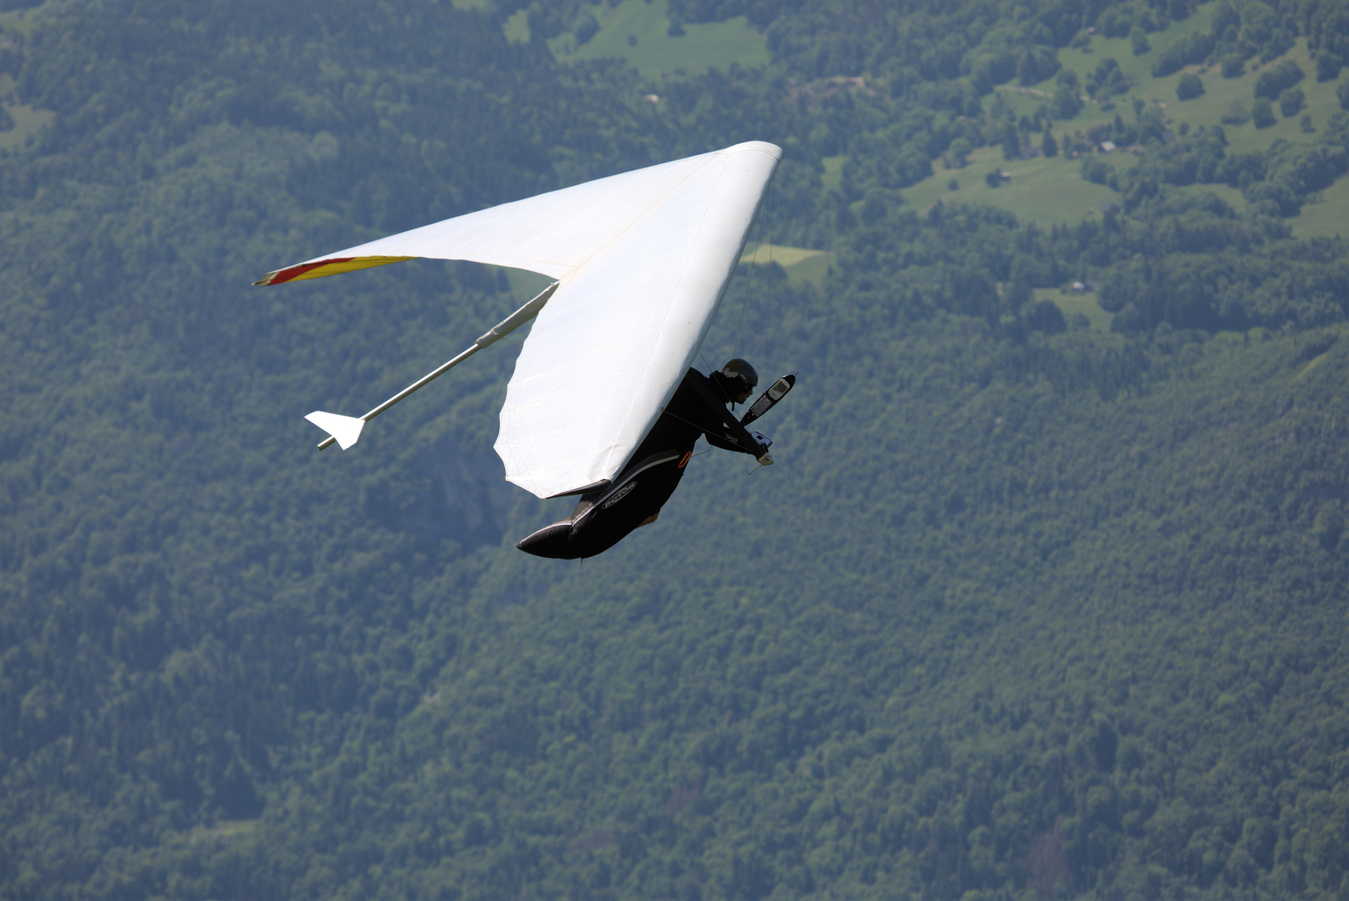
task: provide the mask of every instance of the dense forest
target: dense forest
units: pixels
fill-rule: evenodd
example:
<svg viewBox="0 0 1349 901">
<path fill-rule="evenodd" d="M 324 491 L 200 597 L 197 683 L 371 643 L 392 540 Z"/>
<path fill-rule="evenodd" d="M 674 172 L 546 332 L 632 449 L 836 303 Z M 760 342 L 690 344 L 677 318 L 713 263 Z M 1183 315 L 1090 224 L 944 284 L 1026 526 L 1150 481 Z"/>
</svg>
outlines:
<svg viewBox="0 0 1349 901">
<path fill-rule="evenodd" d="M 235 0 L 9 0 L 0 4 L 0 330 L 0 898 L 930 898 L 1342 898 L 1349 894 L 1349 415 L 1349 4 L 1342 0 L 1108 0 L 883 4 L 869 0 L 665 0 L 660 40 L 751 33 L 769 64 L 639 69 L 627 57 L 564 58 L 649 1 Z M 307 410 L 363 411 L 457 352 L 529 294 L 529 279 L 486 267 L 418 261 L 278 288 L 249 287 L 264 272 L 381 235 L 584 180 L 745 141 L 773 140 L 785 154 L 753 238 L 759 251 L 734 279 L 699 364 L 745 355 L 766 375 L 797 371 L 799 387 L 764 421 L 778 465 L 751 473 L 730 454 L 701 454 L 657 523 L 585 564 L 527 558 L 513 542 L 571 509 L 509 487 L 491 447 L 514 354 L 504 341 L 379 420 L 355 450 L 316 452 Z M 963 186 L 921 206 L 911 199 L 977 165 L 991 197 L 1009 196 L 998 162 L 1033 158 L 1066 195 L 1084 186 L 1114 199 L 1086 214 L 1051 219 L 978 202 Z M 1343 210 L 1339 232 L 1299 237 L 1305 217 L 1331 203 Z M 1223 121 L 1190 125 L 1184 112 L 1221 95 Z M 788 249 L 829 261 L 814 277 L 788 266 Z M 639 54 L 658 39 L 634 32 L 618 43 Z M 1175 102 L 1143 100 L 1155 83 Z"/>
</svg>

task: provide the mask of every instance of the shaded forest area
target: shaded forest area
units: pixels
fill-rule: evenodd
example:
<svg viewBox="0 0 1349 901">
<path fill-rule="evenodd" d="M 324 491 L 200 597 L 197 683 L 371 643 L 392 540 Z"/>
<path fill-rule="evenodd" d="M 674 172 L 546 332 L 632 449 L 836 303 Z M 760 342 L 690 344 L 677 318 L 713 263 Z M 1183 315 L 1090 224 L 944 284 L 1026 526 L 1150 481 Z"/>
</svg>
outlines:
<svg viewBox="0 0 1349 901">
<path fill-rule="evenodd" d="M 614 61 L 557 65 L 543 42 L 588 14 L 584 4 L 291 3 L 106 0 L 0 12 L 12 102 L 56 114 L 51 127 L 0 157 L 4 357 L 0 426 L 0 898 L 407 898 L 1340 898 L 1349 888 L 1349 671 L 1344 603 L 1349 276 L 1344 239 L 1293 240 L 1287 221 L 1349 169 L 1349 116 L 1340 113 L 1304 142 L 1233 154 L 1221 127 L 1173 135 L 1158 110 L 1123 105 L 1108 133 L 1148 148 L 1134 168 L 1080 173 L 1116 181 L 1124 202 L 1099 220 L 1047 229 L 953 199 L 916 211 L 899 194 L 956 152 L 1039 130 L 989 99 L 994 84 L 1043 82 L 1086 31 L 1145 40 L 1195 12 L 1186 1 L 897 9 L 864 2 L 670 2 L 671 16 L 693 23 L 744 15 L 766 35 L 770 66 L 644 78 Z M 383 419 L 351 453 L 315 453 L 307 409 L 362 410 L 444 360 L 517 302 L 504 275 L 479 267 L 418 262 L 273 290 L 248 287 L 265 271 L 365 239 L 567 184 L 751 139 L 785 147 L 762 238 L 833 254 L 822 285 L 789 280 L 777 266 L 734 281 L 704 362 L 740 351 L 767 373 L 799 371 L 801 385 L 766 422 L 779 464 L 751 476 L 724 455 L 699 456 L 660 521 L 584 567 L 525 558 L 513 541 L 566 511 L 505 486 L 491 446 L 512 355 L 494 348 Z M 1349 78 L 1349 6 L 1221 1 L 1210 28 L 1163 59 L 1257 67 L 1305 36 L 1319 81 Z M 1114 330 L 1097 332 L 1034 292 L 1093 281 Z M 524 9 L 533 40 L 509 43 L 501 24 Z M 1072 125 L 1074 85 L 1045 114 Z M 1240 211 L 1204 184 L 1240 189 Z"/>
</svg>

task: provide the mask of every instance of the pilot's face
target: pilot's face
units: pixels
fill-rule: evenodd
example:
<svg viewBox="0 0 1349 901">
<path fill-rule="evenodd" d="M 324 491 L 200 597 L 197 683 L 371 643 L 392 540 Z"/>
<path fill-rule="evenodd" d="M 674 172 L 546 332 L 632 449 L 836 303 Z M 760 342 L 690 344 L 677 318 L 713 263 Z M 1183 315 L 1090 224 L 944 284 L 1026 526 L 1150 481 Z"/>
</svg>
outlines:
<svg viewBox="0 0 1349 901">
<path fill-rule="evenodd" d="M 746 402 L 752 393 L 753 388 L 745 384 L 734 398 L 735 403 L 742 404 Z"/>
</svg>

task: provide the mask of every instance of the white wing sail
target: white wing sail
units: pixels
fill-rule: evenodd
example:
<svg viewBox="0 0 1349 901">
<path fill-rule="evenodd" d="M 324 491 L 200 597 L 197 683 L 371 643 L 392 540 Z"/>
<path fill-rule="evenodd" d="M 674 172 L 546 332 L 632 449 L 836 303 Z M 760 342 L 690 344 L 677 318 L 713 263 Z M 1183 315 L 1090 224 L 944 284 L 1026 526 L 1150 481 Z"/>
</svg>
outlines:
<svg viewBox="0 0 1349 901">
<path fill-rule="evenodd" d="M 507 391 L 496 449 L 505 464 L 507 479 L 543 498 L 567 492 L 614 477 L 654 422 L 698 351 L 742 250 L 759 203 L 782 153 L 775 145 L 754 142 L 606 178 L 446 220 L 270 273 L 259 285 L 317 277 L 419 257 L 475 261 L 540 272 L 561 282 L 524 344 Z"/>
</svg>

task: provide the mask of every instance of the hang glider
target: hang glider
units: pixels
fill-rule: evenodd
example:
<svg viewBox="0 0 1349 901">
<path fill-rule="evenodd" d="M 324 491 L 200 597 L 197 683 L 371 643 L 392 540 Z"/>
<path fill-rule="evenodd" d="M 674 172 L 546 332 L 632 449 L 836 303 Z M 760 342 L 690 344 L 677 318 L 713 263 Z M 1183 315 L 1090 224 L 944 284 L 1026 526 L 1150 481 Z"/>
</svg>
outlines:
<svg viewBox="0 0 1349 901">
<path fill-rule="evenodd" d="M 494 447 L 505 464 L 507 479 L 540 497 L 574 494 L 603 485 L 619 471 L 652 425 L 693 361 L 717 309 L 782 151 L 765 142 L 750 143 L 625 173 L 486 209 L 387 237 L 269 273 L 255 284 L 272 285 L 321 277 L 417 258 L 473 261 L 535 271 L 557 282 L 478 340 L 471 348 L 359 419 L 319 411 L 307 417 L 325 431 L 345 449 L 355 443 L 365 422 L 463 359 L 537 315 L 536 322 L 519 355 L 500 416 L 500 431 Z"/>
</svg>

